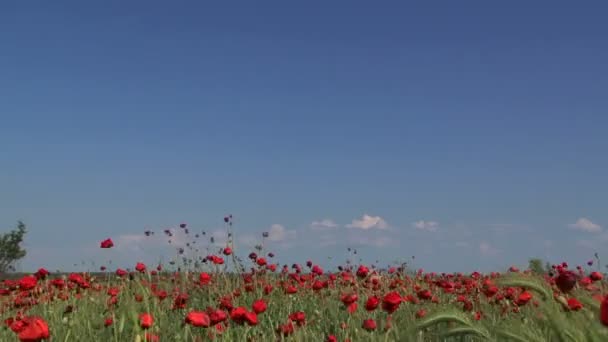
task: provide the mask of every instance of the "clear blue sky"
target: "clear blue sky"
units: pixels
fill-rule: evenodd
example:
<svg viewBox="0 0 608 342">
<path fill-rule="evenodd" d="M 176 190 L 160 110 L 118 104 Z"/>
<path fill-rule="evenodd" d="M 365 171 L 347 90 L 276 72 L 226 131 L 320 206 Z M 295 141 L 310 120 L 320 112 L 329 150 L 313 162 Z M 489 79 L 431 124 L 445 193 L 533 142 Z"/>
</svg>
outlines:
<svg viewBox="0 0 608 342">
<path fill-rule="evenodd" d="M 410 3 L 342 1 L 204 3 L 147 1 L 59 2 L 0 2 L 0 227 L 6 231 L 20 218 L 30 226 L 26 242 L 30 255 L 19 265 L 26 271 L 40 267 L 71 269 L 81 261 L 130 266 L 140 259 L 151 263 L 162 248 L 156 245 L 149 248 L 137 238 L 147 227 L 156 231 L 187 221 L 194 229 L 219 230 L 225 213 L 234 213 L 238 240 L 244 246 L 275 225 L 272 247 L 284 262 L 312 259 L 325 265 L 345 259 L 346 246 L 357 246 L 364 261 L 385 263 L 416 254 L 416 266 L 440 271 L 502 268 L 511 264 L 524 265 L 528 256 L 583 263 L 596 251 L 608 250 L 608 156 L 608 22 L 608 5 L 603 2 L 520 2 L 455 1 Z M 98 242 L 110 236 L 123 245 L 113 251 L 99 251 Z M 312 230 L 311 222 L 325 219 L 325 225 Z"/>
</svg>

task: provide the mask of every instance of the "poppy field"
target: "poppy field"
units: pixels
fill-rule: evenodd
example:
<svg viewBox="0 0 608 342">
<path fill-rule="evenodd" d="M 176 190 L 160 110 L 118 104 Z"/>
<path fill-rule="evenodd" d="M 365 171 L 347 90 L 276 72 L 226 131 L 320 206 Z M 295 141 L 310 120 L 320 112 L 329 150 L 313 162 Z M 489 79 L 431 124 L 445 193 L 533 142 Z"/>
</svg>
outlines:
<svg viewBox="0 0 608 342">
<path fill-rule="evenodd" d="M 608 341 L 608 288 L 597 258 L 579 266 L 571 266 L 564 262 L 552 266 L 550 271 L 542 274 L 516 268 L 483 274 L 478 272 L 449 274 L 407 269 L 403 264 L 380 269 L 373 265 L 349 263 L 329 271 L 312 260 L 304 260 L 301 264 L 283 265 L 273 253 L 260 246 L 251 251 L 239 251 L 234 247 L 230 215 L 224 219 L 229 238 L 226 246 L 177 262 L 153 265 L 136 262 L 129 268 L 111 268 L 107 264 L 89 272 L 52 274 L 43 267 L 34 273 L 3 280 L 0 284 L 1 341 L 337 341 Z M 115 247 L 112 238 L 103 238 L 98 247 L 109 250 Z M 205 237 L 190 233 L 192 240 L 186 247 L 199 252 L 194 241 Z M 157 232 L 171 239 L 172 229 Z M 177 258 L 185 253 L 181 247 L 176 250 Z M 186 223 L 174 229 L 188 230 Z M 146 237 L 156 233 L 145 230 Z"/>
</svg>

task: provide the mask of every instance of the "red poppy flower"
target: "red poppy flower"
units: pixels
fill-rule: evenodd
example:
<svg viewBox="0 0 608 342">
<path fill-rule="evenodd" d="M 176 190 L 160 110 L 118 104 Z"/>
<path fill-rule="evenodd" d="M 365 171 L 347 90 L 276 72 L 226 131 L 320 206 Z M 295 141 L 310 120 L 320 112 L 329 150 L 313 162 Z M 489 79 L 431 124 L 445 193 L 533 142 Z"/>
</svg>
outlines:
<svg viewBox="0 0 608 342">
<path fill-rule="evenodd" d="M 265 266 L 267 262 L 265 258 L 261 257 L 259 258 L 257 258 L 256 263 L 260 266 Z"/>
<path fill-rule="evenodd" d="M 50 337 L 50 333 L 48 325 L 45 320 L 39 317 L 31 316 L 33 317 L 25 317 L 18 321 L 16 321 L 11 325 L 11 329 L 18 334 L 18 337 L 21 342 L 37 342 Z"/>
<path fill-rule="evenodd" d="M 105 240 L 103 240 L 100 244 L 100 248 L 110 248 L 114 246 L 114 245 L 113 241 L 109 238 Z"/>
<path fill-rule="evenodd" d="M 140 325 L 143 329 L 147 329 L 151 327 L 153 325 L 154 321 L 154 319 L 152 315 L 148 313 L 141 313 L 139 317 Z"/>
<path fill-rule="evenodd" d="M 33 289 L 36 285 L 38 280 L 35 276 L 25 276 L 20 279 L 18 284 L 20 289 L 23 290 L 29 290 Z"/>
<path fill-rule="evenodd" d="M 567 302 L 568 306 L 569 309 L 573 311 L 577 311 L 583 308 L 583 305 L 575 298 L 569 298 Z"/>
<path fill-rule="evenodd" d="M 389 314 L 394 312 L 399 306 L 402 301 L 402 299 L 398 292 L 394 291 L 386 294 L 383 299 L 382 306 L 383 310 L 389 313 Z"/>
<path fill-rule="evenodd" d="M 113 323 L 113 318 L 109 317 L 104 320 L 104 326 L 107 327 L 111 326 Z"/>
<path fill-rule="evenodd" d="M 416 312 L 416 317 L 419 318 L 424 318 L 426 316 L 427 312 L 422 308 L 420 309 Z"/>
<path fill-rule="evenodd" d="M 517 305 L 522 306 L 526 304 L 532 299 L 532 295 L 530 292 L 526 291 L 525 291 L 520 294 L 515 302 Z"/>
<path fill-rule="evenodd" d="M 299 312 L 295 312 L 289 315 L 289 319 L 294 322 L 295 322 L 300 326 L 305 325 L 306 320 L 305 313 L 301 311 L 297 311 Z"/>
<path fill-rule="evenodd" d="M 209 315 L 211 322 L 212 325 L 216 325 L 227 320 L 228 316 L 225 312 L 219 309 L 207 308 L 207 312 Z"/>
<path fill-rule="evenodd" d="M 356 273 L 359 278 L 364 278 L 368 275 L 369 271 L 369 270 L 366 266 L 362 265 L 361 264 L 358 268 Z"/>
<path fill-rule="evenodd" d="M 196 311 L 192 311 L 187 314 L 187 315 L 185 319 L 185 322 L 192 325 L 192 326 L 199 327 L 207 327 L 211 326 L 211 320 L 208 314 L 204 312 Z"/>
<path fill-rule="evenodd" d="M 143 263 L 142 262 L 138 262 L 136 265 L 135 269 L 139 272 L 141 273 L 145 272 L 146 268 L 146 265 Z"/>
<path fill-rule="evenodd" d="M 353 294 L 346 294 L 341 296 L 341 300 L 345 306 L 348 306 L 358 300 L 358 298 L 357 294 Z"/>
<path fill-rule="evenodd" d="M 159 336 L 158 335 L 146 332 L 144 336 L 145 336 L 145 341 L 148 342 L 159 342 L 160 340 Z"/>
<path fill-rule="evenodd" d="M 256 314 L 260 314 L 266 311 L 267 307 L 267 305 L 265 301 L 261 299 L 254 301 L 254 303 L 252 305 L 252 309 Z"/>
<path fill-rule="evenodd" d="M 366 302 L 365 307 L 367 311 L 371 311 L 375 310 L 378 306 L 380 301 L 376 296 L 372 296 L 371 298 L 370 296 Z"/>
<path fill-rule="evenodd" d="M 242 324 L 245 320 L 245 314 L 247 313 L 247 309 L 243 307 L 238 307 L 231 310 L 230 314 L 230 318 L 235 322 L 239 324 Z"/>
<path fill-rule="evenodd" d="M 206 285 L 210 283 L 211 279 L 211 275 L 205 272 L 201 272 L 199 276 L 199 281 L 201 285 Z"/>
<path fill-rule="evenodd" d="M 363 321 L 362 328 L 366 330 L 371 331 L 376 330 L 377 326 L 375 320 L 371 319 L 367 319 Z"/>
<path fill-rule="evenodd" d="M 278 326 L 276 330 L 278 334 L 280 334 L 284 336 L 287 336 L 292 335 L 295 329 L 293 324 L 290 320 L 288 323 L 284 324 Z"/>
<path fill-rule="evenodd" d="M 557 286 L 562 292 L 566 293 L 572 290 L 576 284 L 577 280 L 577 276 L 574 272 L 570 271 L 563 271 L 556 277 L 555 282 Z"/>
<path fill-rule="evenodd" d="M 41 268 L 34 274 L 36 278 L 40 279 L 44 279 L 45 278 L 49 275 L 49 271 L 44 268 Z"/>
<path fill-rule="evenodd" d="M 601 303 L 600 308 L 600 319 L 601 323 L 605 326 L 608 326 L 608 295 L 606 296 L 605 296 Z"/>
</svg>

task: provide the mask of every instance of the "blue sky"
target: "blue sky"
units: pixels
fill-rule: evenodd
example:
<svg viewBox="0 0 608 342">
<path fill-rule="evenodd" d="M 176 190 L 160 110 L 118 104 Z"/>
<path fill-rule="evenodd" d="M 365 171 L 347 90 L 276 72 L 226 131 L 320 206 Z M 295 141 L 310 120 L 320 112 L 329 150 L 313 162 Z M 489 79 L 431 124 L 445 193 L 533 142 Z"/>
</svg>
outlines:
<svg viewBox="0 0 608 342">
<path fill-rule="evenodd" d="M 220 243 L 223 215 L 233 213 L 238 244 L 243 252 L 266 231 L 272 231 L 270 246 L 284 263 L 311 259 L 329 266 L 347 258 L 346 247 L 355 246 L 364 262 L 386 263 L 416 255 L 415 266 L 438 271 L 497 270 L 512 264 L 524 265 L 530 256 L 581 263 L 608 246 L 607 181 L 608 84 L 607 5 L 602 2 L 575 4 L 571 2 L 513 2 L 498 4 L 484 1 L 420 3 L 340 1 L 208 3 L 188 1 L 178 4 L 155 1 L 54 2 L 0 3 L 0 228 L 8 230 L 20 218 L 30 226 L 26 241 L 29 254 L 20 264 L 22 270 L 79 268 L 81 262 L 130 266 L 139 260 L 151 262 L 174 253 L 161 240 L 141 241 L 145 228 L 159 231 L 186 221 L 194 229 L 216 234 Z M 98 242 L 111 236 L 118 245 L 114 251 L 99 250 Z"/>
</svg>

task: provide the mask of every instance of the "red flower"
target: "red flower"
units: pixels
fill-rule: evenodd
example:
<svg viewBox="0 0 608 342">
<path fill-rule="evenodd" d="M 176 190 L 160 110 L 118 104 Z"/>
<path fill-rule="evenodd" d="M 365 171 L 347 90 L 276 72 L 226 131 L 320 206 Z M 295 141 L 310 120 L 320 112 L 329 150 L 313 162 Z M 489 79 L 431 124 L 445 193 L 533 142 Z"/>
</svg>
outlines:
<svg viewBox="0 0 608 342">
<path fill-rule="evenodd" d="M 299 312 L 295 312 L 289 315 L 289 319 L 292 321 L 296 322 L 299 326 L 305 325 L 306 320 L 305 315 L 305 313 L 301 311 L 297 311 Z"/>
<path fill-rule="evenodd" d="M 151 327 L 153 325 L 154 321 L 154 319 L 152 315 L 148 313 L 141 313 L 139 317 L 140 325 L 143 329 L 147 329 Z"/>
<path fill-rule="evenodd" d="M 573 311 L 577 311 L 583 308 L 583 305 L 575 298 L 569 298 L 567 302 L 568 306 L 569 309 Z"/>
<path fill-rule="evenodd" d="M 110 248 L 114 246 L 114 245 L 113 241 L 109 238 L 100 243 L 100 248 Z"/>
<path fill-rule="evenodd" d="M 245 320 L 249 326 L 254 326 L 258 324 L 258 320 L 257 315 L 255 312 L 246 312 L 244 316 Z"/>
<path fill-rule="evenodd" d="M 562 292 L 566 293 L 572 290 L 576 284 L 577 280 L 577 276 L 574 272 L 570 271 L 563 271 L 556 277 L 555 282 L 557 286 Z"/>
<path fill-rule="evenodd" d="M 173 305 L 173 309 L 182 309 L 186 307 L 186 304 L 189 297 L 187 293 L 179 293 L 174 299 Z"/>
<path fill-rule="evenodd" d="M 49 327 L 45 320 L 39 317 L 26 317 L 19 321 L 15 321 L 11 327 L 12 330 L 18 334 L 18 337 L 21 342 L 37 342 L 50 337 Z"/>
<path fill-rule="evenodd" d="M 260 300 L 256 300 L 252 305 L 252 309 L 256 314 L 260 314 L 266 311 L 267 307 L 267 305 L 265 301 L 261 299 Z"/>
<path fill-rule="evenodd" d="M 145 341 L 148 342 L 159 342 L 160 340 L 159 336 L 157 335 L 146 332 L 144 336 L 145 336 Z"/>
<path fill-rule="evenodd" d="M 372 296 L 371 298 L 370 296 L 366 302 L 365 307 L 367 311 L 371 311 L 375 310 L 378 306 L 380 301 L 379 300 L 376 296 Z"/>
<path fill-rule="evenodd" d="M 277 333 L 282 335 L 284 336 L 288 336 L 294 333 L 294 326 L 292 322 L 290 320 L 288 323 L 280 325 L 279 326 L 276 331 L 277 331 Z"/>
<path fill-rule="evenodd" d="M 207 273 L 205 272 L 201 272 L 199 276 L 199 281 L 201 285 L 205 285 L 209 284 L 211 280 L 211 276 Z"/>
<path fill-rule="evenodd" d="M 532 294 L 530 292 L 526 291 L 525 291 L 520 294 L 515 302 L 518 306 L 522 306 L 529 302 L 532 298 Z"/>
<path fill-rule="evenodd" d="M 224 247 L 223 254 L 227 256 L 228 256 L 232 254 L 232 249 L 230 247 L 226 247 L 225 249 Z"/>
<path fill-rule="evenodd" d="M 249 312 L 243 307 L 238 307 L 234 309 L 233 309 L 230 314 L 232 320 L 237 323 L 240 324 L 247 323 L 250 325 L 255 325 L 258 323 L 257 316 L 254 312 Z"/>
<path fill-rule="evenodd" d="M 142 262 L 138 262 L 136 265 L 135 269 L 139 272 L 141 273 L 145 272 L 146 268 L 146 265 L 143 263 Z"/>
<path fill-rule="evenodd" d="M 257 259 L 256 262 L 259 266 L 265 266 L 267 262 L 265 258 L 261 257 Z"/>
<path fill-rule="evenodd" d="M 368 275 L 369 271 L 369 270 L 366 266 L 362 265 L 361 264 L 358 268 L 356 273 L 358 277 L 363 278 L 364 278 Z"/>
<path fill-rule="evenodd" d="M 106 318 L 104 322 L 104 326 L 107 327 L 111 326 L 113 323 L 113 318 L 109 317 L 110 318 Z"/>
<path fill-rule="evenodd" d="M 382 306 L 383 310 L 389 313 L 389 314 L 392 313 L 397 310 L 397 309 L 402 301 L 402 299 L 398 292 L 394 291 L 388 293 L 384 296 Z"/>
<path fill-rule="evenodd" d="M 427 312 L 423 309 L 422 308 L 420 309 L 416 312 L 416 316 L 417 318 L 421 318 L 425 317 Z"/>
<path fill-rule="evenodd" d="M 366 330 L 371 331 L 376 330 L 377 326 L 375 320 L 371 319 L 367 319 L 363 321 L 362 328 Z"/>
<path fill-rule="evenodd" d="M 116 275 L 120 277 L 126 276 L 129 273 L 125 270 L 120 268 L 116 270 Z"/>
<path fill-rule="evenodd" d="M 608 326 L 608 295 L 606 296 L 605 296 L 601 303 L 600 308 L 600 319 L 601 323 L 605 326 Z"/>
<path fill-rule="evenodd" d="M 348 306 L 358 300 L 358 298 L 357 294 L 353 294 L 346 294 L 341 296 L 341 300 L 345 306 Z"/>
<path fill-rule="evenodd" d="M 285 292 L 288 294 L 294 294 L 298 292 L 298 291 L 296 287 L 292 285 L 288 285 L 285 289 Z"/>
<path fill-rule="evenodd" d="M 603 276 L 600 272 L 594 271 L 595 272 L 591 272 L 590 276 L 591 280 L 596 281 L 602 280 Z"/>
<path fill-rule="evenodd" d="M 228 318 L 227 314 L 223 311 L 219 309 L 207 308 L 207 312 L 209 315 L 211 322 L 212 325 L 215 325 L 224 321 Z"/>
<path fill-rule="evenodd" d="M 212 262 L 217 265 L 221 265 L 224 264 L 224 259 L 218 256 L 213 256 L 212 258 Z"/>
<path fill-rule="evenodd" d="M 38 279 L 34 276 L 23 276 L 19 281 L 19 288 L 22 290 L 29 290 L 33 289 L 36 285 Z"/>
<path fill-rule="evenodd" d="M 42 279 L 47 278 L 45 277 L 49 275 L 49 271 L 44 268 L 40 268 L 35 274 L 35 277 L 38 279 Z"/>
<path fill-rule="evenodd" d="M 211 320 L 208 314 L 204 312 L 196 311 L 192 311 L 187 314 L 187 315 L 185 319 L 185 322 L 192 325 L 192 326 L 199 327 L 207 327 L 211 326 Z"/>
<path fill-rule="evenodd" d="M 430 290 L 426 289 L 425 290 L 421 290 L 417 292 L 417 294 L 418 298 L 423 300 L 427 300 L 432 298 L 432 293 Z"/>
</svg>

